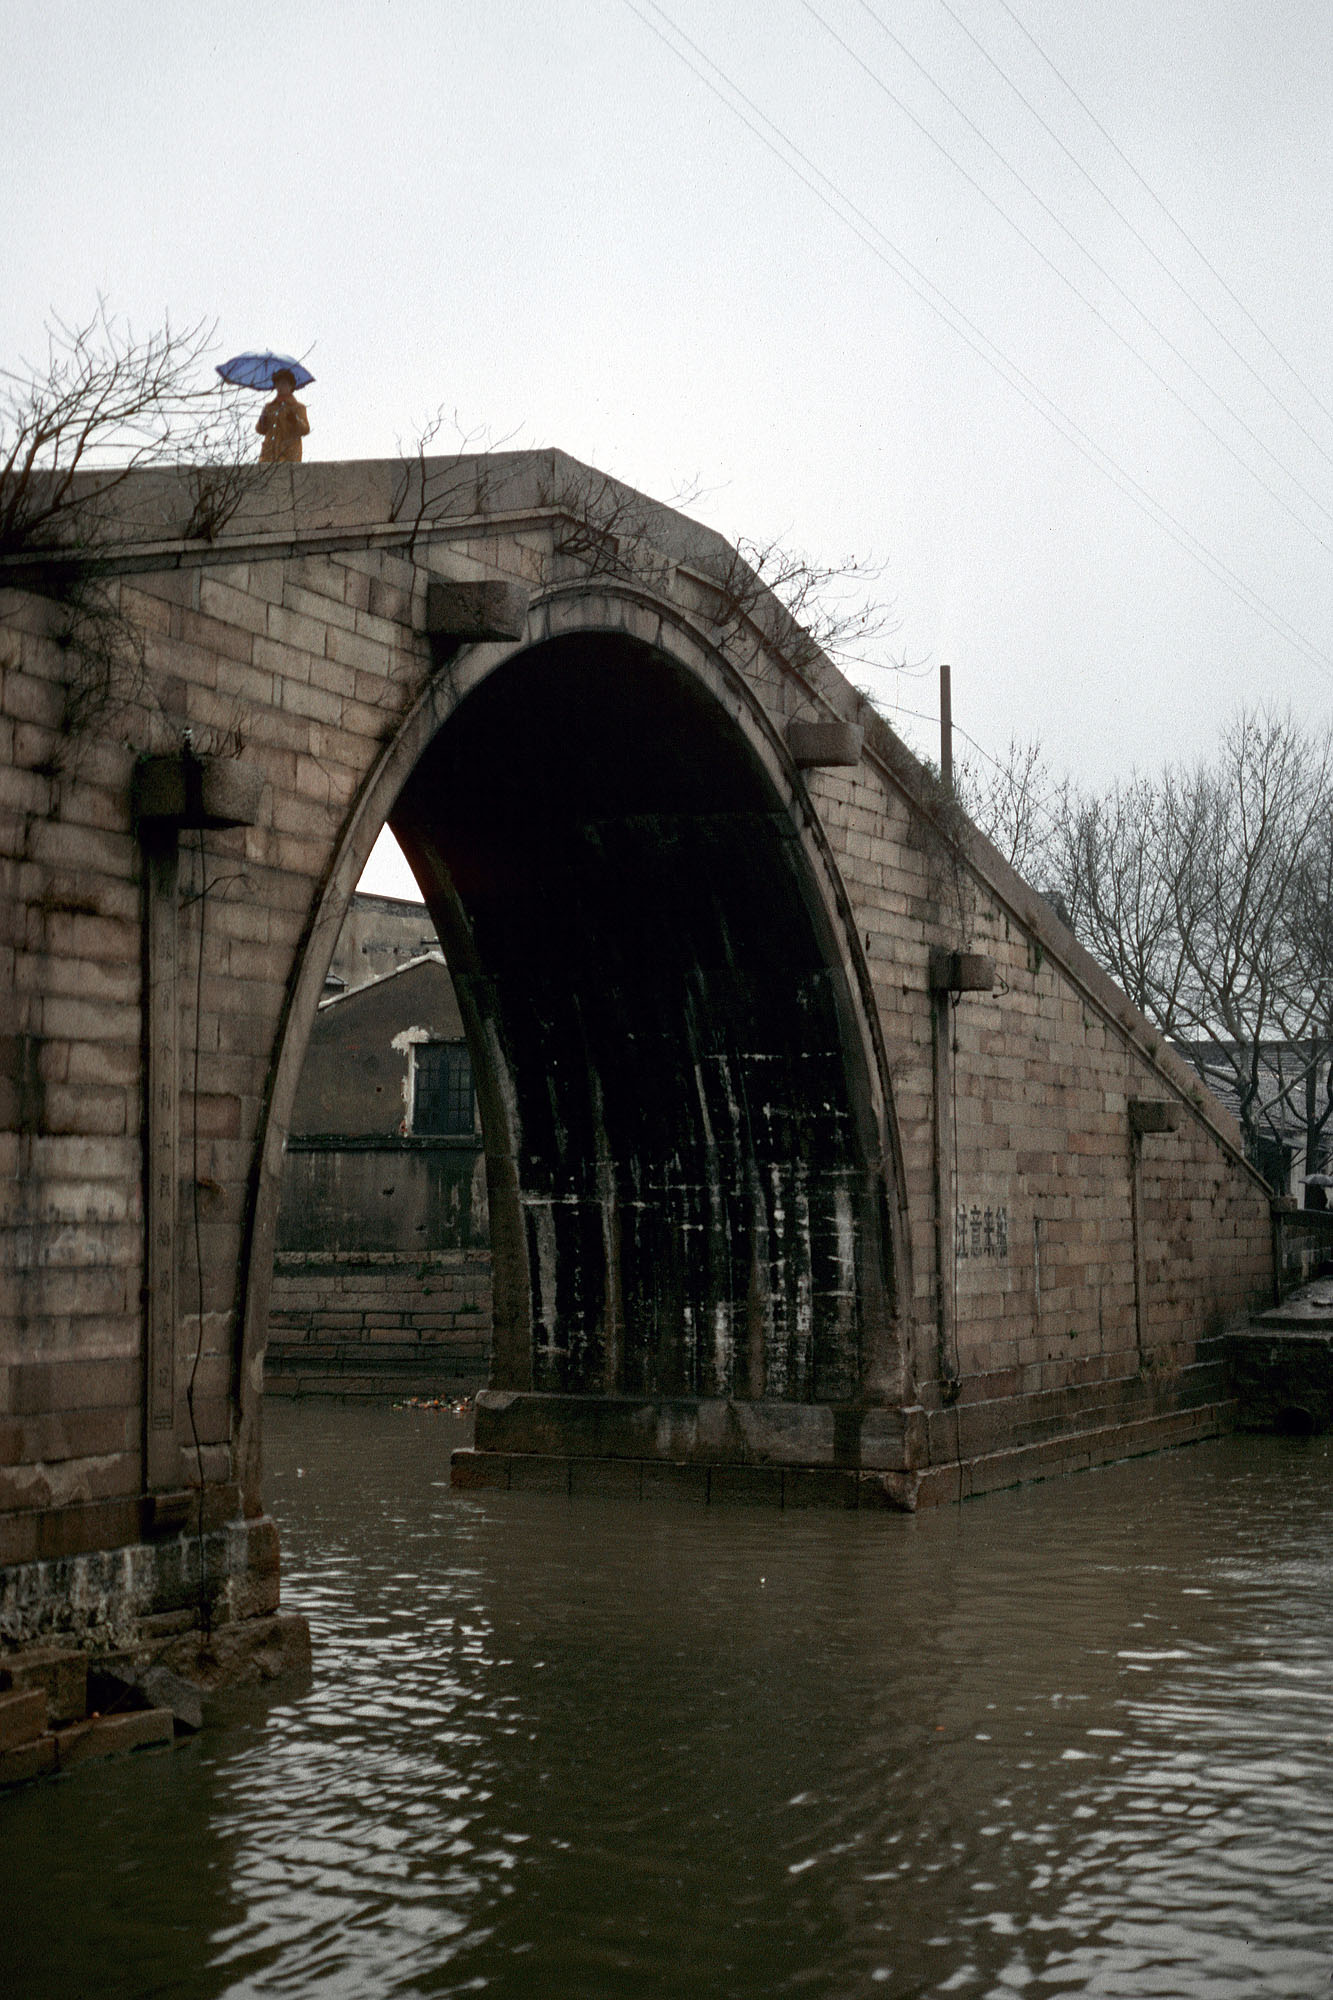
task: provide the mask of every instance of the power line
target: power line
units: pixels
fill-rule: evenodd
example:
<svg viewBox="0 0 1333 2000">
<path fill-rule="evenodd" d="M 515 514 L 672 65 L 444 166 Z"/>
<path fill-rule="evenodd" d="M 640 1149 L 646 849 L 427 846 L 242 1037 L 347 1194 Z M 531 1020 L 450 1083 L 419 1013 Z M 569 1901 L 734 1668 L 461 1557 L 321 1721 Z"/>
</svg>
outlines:
<svg viewBox="0 0 1333 2000">
<path fill-rule="evenodd" d="M 1164 533 L 1251 612 L 1322 671 L 1333 669 L 1333 657 L 1300 631 L 1189 530 L 1183 523 L 1052 399 L 930 280 L 864 211 L 859 208 L 675 22 L 657 0 L 645 0 L 678 38 L 720 79 L 721 88 L 644 11 L 638 0 L 623 0 L 628 9 L 836 218 L 969 348 L 1002 378 L 1013 392 L 1134 503 Z"/>
<path fill-rule="evenodd" d="M 876 13 L 868 0 L 857 0 L 863 11 L 1010 175 L 1131 310 L 1295 488 L 1329 521 L 1333 513 L 1292 471 L 1227 399 L 1211 384 L 1186 353 L 1140 305 L 1004 154 L 999 150 L 951 94 Z M 803 7 L 886 96 L 1078 298 L 1179 403 L 1257 480 L 1258 476 L 1194 408 L 1050 258 L 872 68 L 808 0 L 800 0 Z M 1084 177 L 1166 273 L 1194 309 L 1203 316 L 1271 398 L 1298 427 L 1315 450 L 1333 467 L 1333 456 L 1283 402 L 1174 275 L 1053 132 L 1051 133 Z M 1275 498 L 1265 481 L 1257 482 Z"/>
<path fill-rule="evenodd" d="M 965 729 L 955 721 L 953 725 L 953 734 L 960 737 L 1014 789 L 1036 815 L 1045 822 L 1050 833 L 1060 834 L 1064 829 L 1047 797 L 1033 791 L 1028 783 L 1018 780 L 1014 774 Z M 940 726 L 940 717 L 895 704 L 893 714 L 908 716 L 931 724 L 938 730 Z"/>
<path fill-rule="evenodd" d="M 1202 303 L 1181 280 L 1121 208 L 1101 186 L 947 0 L 940 0 L 941 6 L 1014 95 L 1146 253 L 1289 420 L 1327 460 L 1330 456 L 1302 421 L 1258 371 Z M 997 2 L 1145 192 L 1289 374 L 1325 417 L 1333 422 L 1333 414 L 1308 385 L 1190 235 L 1178 221 L 1103 124 L 1038 43 L 1007 0 Z"/>
</svg>

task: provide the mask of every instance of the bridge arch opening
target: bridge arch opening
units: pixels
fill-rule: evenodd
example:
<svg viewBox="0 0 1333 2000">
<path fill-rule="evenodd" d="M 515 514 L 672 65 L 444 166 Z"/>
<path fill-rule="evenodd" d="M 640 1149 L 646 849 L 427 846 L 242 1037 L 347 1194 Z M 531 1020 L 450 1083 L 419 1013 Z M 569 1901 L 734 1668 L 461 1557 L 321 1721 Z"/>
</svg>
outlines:
<svg viewBox="0 0 1333 2000">
<path fill-rule="evenodd" d="M 588 1394 L 852 1403 L 882 1374 L 893 1277 L 880 1127 L 840 954 L 796 824 L 729 708 L 676 658 L 622 634 L 581 633 L 534 644 L 498 666 L 467 693 L 428 744 L 389 815 L 442 939 L 472 1048 L 486 1152 L 493 1268 L 493 1387 Z"/>
</svg>

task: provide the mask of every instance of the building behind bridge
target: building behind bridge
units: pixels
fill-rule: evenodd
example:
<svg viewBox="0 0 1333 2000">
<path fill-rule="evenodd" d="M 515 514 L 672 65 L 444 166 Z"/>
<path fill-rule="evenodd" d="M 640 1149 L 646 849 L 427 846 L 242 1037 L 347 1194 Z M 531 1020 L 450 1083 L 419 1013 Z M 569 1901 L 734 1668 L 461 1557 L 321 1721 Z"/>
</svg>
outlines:
<svg viewBox="0 0 1333 2000">
<path fill-rule="evenodd" d="M 484 1159 L 471 1062 L 456 994 L 424 904 L 358 893 L 353 898 L 334 951 L 298 1087 L 284 1165 L 265 1363 L 266 1391 L 286 1395 L 459 1397 L 485 1385 L 490 1357 L 491 1295 Z"/>
</svg>

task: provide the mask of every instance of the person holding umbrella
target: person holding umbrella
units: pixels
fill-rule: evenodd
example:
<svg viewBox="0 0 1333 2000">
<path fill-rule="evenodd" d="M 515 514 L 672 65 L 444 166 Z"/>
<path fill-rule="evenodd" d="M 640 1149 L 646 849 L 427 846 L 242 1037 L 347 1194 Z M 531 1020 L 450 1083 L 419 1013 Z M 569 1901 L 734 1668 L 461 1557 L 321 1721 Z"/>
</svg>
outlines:
<svg viewBox="0 0 1333 2000">
<path fill-rule="evenodd" d="M 273 379 L 275 397 L 263 407 L 255 429 L 263 438 L 260 453 L 260 463 L 299 463 L 302 458 L 302 438 L 309 433 L 309 421 L 305 406 L 295 398 L 295 376 L 289 368 L 276 370 Z"/>
<path fill-rule="evenodd" d="M 306 407 L 296 399 L 295 390 L 315 379 L 298 361 L 269 351 L 239 355 L 218 366 L 216 372 L 231 385 L 276 391 L 271 401 L 264 406 L 255 428 L 263 439 L 260 454 L 260 463 L 301 463 L 303 439 L 310 429 Z"/>
</svg>

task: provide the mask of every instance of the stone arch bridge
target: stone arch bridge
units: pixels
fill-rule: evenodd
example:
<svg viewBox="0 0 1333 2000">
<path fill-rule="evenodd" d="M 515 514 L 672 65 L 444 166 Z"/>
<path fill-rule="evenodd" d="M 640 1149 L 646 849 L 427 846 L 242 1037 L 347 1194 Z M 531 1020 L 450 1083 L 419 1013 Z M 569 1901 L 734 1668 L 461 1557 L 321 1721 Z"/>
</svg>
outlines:
<svg viewBox="0 0 1333 2000">
<path fill-rule="evenodd" d="M 276 1600 L 276 1544 L 261 1498 L 262 1363 L 282 1149 L 305 1043 L 347 901 L 386 817 L 412 860 L 455 975 L 479 1083 L 496 1270 L 493 1381 L 455 1478 L 909 1507 L 1206 1434 L 1226 1423 L 1219 1335 L 1271 1283 L 1270 1203 L 1224 1114 L 728 546 L 712 533 L 556 453 L 268 469 L 210 540 L 187 539 L 189 475 L 136 474 L 101 507 L 83 557 L 11 559 L 0 582 L 4 962 L 11 1001 L 3 1027 L 5 1292 L 0 1340 L 0 1637 L 124 1624 L 187 1602 L 201 1545 L 216 1617 L 267 1611 Z"/>
</svg>

